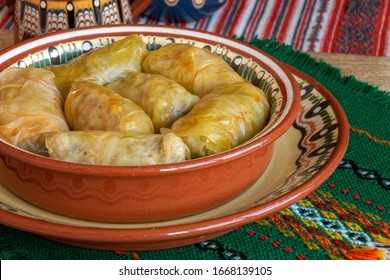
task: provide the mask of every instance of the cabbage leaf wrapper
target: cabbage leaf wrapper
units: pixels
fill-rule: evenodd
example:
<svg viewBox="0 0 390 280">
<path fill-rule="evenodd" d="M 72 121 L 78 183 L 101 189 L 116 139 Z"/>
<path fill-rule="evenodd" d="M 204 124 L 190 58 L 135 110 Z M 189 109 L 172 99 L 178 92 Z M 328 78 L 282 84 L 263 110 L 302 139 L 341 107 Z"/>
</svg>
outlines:
<svg viewBox="0 0 390 280">
<path fill-rule="evenodd" d="M 181 139 L 172 133 L 162 134 L 147 134 L 117 131 L 71 131 L 57 133 L 46 139 L 46 143 L 50 157 L 61 160 L 78 163 L 118 166 L 137 166 L 158 164 L 180 162 L 190 159 L 190 153 L 187 147 Z"/>
<path fill-rule="evenodd" d="M 163 75 L 185 87 L 189 91 L 197 96 L 201 97 L 208 93 L 218 85 L 228 83 L 242 82 L 245 80 L 237 73 L 218 55 L 213 53 L 208 50 L 186 44 L 175 43 L 171 43 L 148 53 L 143 63 L 144 72 L 159 74 Z"/>
<path fill-rule="evenodd" d="M 91 81 L 101 85 L 104 85 L 117 79 L 125 77 L 129 72 L 138 72 L 142 71 L 142 63 L 147 53 L 146 45 L 139 35 L 133 34 L 104 47 L 95 49 L 76 58 L 65 64 L 55 66 L 51 66 L 47 68 L 55 74 L 55 81 L 60 91 L 65 98 L 73 82 L 78 80 Z"/>
<path fill-rule="evenodd" d="M 30 152 L 42 155 L 47 156 L 47 151 L 45 145 L 45 138 L 52 133 L 69 130 L 62 108 L 63 106 L 63 99 L 54 82 L 54 74 L 47 70 L 36 68 L 15 68 L 4 69 L 0 74 L 0 138 L 13 145 Z"/>
<path fill-rule="evenodd" d="M 96 130 L 119 131 L 130 131 L 144 133 L 153 133 L 154 129 L 153 124 L 149 116 L 145 113 L 143 109 L 130 100 L 123 97 L 109 89 L 94 83 L 81 81 L 73 83 L 71 90 L 65 102 L 64 110 L 66 119 L 69 125 L 72 130 Z"/>
<path fill-rule="evenodd" d="M 184 87 L 173 81 L 161 75 L 155 74 L 139 73 L 134 72 L 129 74 L 127 77 L 113 82 L 107 85 L 106 87 L 113 90 L 122 96 L 131 100 L 134 102 L 144 110 L 152 120 L 155 128 L 155 132 L 158 133 L 162 127 L 170 127 L 175 120 L 189 112 L 199 100 L 199 97 L 188 92 Z"/>
<path fill-rule="evenodd" d="M 196 158 L 219 153 L 233 148 L 241 144 L 255 136 L 266 125 L 269 115 L 269 104 L 266 96 L 262 90 L 247 82 L 239 83 L 224 84 L 217 87 L 201 99 L 189 113 L 176 121 L 169 130 L 181 137 L 190 149 L 192 158 Z"/>
</svg>

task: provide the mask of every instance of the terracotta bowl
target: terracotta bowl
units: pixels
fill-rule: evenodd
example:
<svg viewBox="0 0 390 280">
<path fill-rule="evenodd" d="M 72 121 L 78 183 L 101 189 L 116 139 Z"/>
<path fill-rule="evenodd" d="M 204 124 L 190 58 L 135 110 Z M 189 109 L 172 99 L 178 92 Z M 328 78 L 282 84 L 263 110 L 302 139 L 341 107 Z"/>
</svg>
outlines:
<svg viewBox="0 0 390 280">
<path fill-rule="evenodd" d="M 0 181 L 10 190 L 28 202 L 46 210 L 69 217 L 95 221 L 125 223 L 151 222 L 169 220 L 196 214 L 214 208 L 227 202 L 241 194 L 253 185 L 266 170 L 273 154 L 275 141 L 279 138 L 290 128 L 298 113 L 300 106 L 300 91 L 297 83 L 285 66 L 263 52 L 244 43 L 225 37 L 187 29 L 158 26 L 130 25 L 111 26 L 69 30 L 30 39 L 9 48 L 0 53 L 0 70 L 12 66 L 26 67 L 30 65 L 38 66 L 47 65 L 61 57 L 66 57 L 87 45 L 92 48 L 99 47 L 133 33 L 141 34 L 149 49 L 154 49 L 171 41 L 191 43 L 201 47 L 205 47 L 224 57 L 226 61 L 244 77 L 265 91 L 271 105 L 271 112 L 268 124 L 261 132 L 249 141 L 233 149 L 219 154 L 172 164 L 122 167 L 90 165 L 65 162 L 29 153 L 0 140 Z M 55 53 L 55 58 L 51 59 L 51 53 Z"/>
</svg>

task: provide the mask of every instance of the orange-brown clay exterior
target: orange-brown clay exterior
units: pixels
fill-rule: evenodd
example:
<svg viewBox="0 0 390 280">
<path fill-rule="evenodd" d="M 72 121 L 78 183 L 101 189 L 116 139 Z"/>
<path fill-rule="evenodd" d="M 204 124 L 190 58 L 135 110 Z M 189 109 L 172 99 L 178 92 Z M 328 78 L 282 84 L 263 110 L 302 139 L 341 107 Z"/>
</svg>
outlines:
<svg viewBox="0 0 390 280">
<path fill-rule="evenodd" d="M 167 38 L 186 38 L 229 49 L 229 44 L 234 44 L 232 50 L 246 56 L 263 67 L 267 73 L 267 80 L 273 79 L 272 85 L 279 85 L 276 93 L 282 96 L 274 117 L 275 124 L 270 128 L 266 129 L 266 133 L 238 147 L 223 153 L 179 163 L 147 166 L 133 166 L 124 167 L 88 165 L 59 161 L 25 152 L 0 140 L 0 179 L 3 184 L 18 196 L 39 207 L 62 215 L 86 220 L 121 223 L 155 222 L 179 218 L 202 212 L 218 206 L 238 196 L 250 187 L 265 171 L 272 157 L 275 141 L 279 138 L 291 127 L 300 107 L 300 93 L 297 83 L 285 66 L 259 50 L 229 38 L 192 30 L 145 26 L 126 26 L 78 29 L 30 39 L 0 53 L 0 70 L 15 64 L 30 52 L 44 51 L 48 46 L 75 40 L 91 39 L 104 36 L 122 36 L 132 33 L 139 33 L 145 36 L 161 36 Z M 240 49 L 248 49 L 246 53 Z"/>
<path fill-rule="evenodd" d="M 39 166 L 39 160 L 34 163 L 29 162 L 28 156 L 20 159 L 7 155 L 2 155 L 13 149 L 8 147 L 5 152 L 1 144 L 0 169 L 1 182 L 15 193 L 29 202 L 42 208 L 66 216 L 89 220 L 111 222 L 144 222 L 174 219 L 198 213 L 220 205 L 239 195 L 252 185 L 265 171 L 272 156 L 273 144 L 244 155 L 222 158 L 198 168 L 190 163 L 181 165 L 175 170 L 157 171 L 135 176 L 131 174 L 133 167 L 116 167 L 122 171 L 101 176 L 93 171 L 95 166 L 83 165 L 75 172 L 66 168 L 67 163 L 63 162 L 63 170 L 56 170 L 47 166 Z M 14 153 L 22 154 L 22 151 L 14 151 Z"/>
</svg>

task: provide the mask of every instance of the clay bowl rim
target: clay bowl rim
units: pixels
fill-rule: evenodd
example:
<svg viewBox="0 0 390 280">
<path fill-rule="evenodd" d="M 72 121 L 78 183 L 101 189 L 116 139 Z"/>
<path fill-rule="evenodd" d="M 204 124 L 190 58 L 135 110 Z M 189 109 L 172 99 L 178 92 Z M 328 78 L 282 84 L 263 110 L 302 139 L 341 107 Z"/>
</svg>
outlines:
<svg viewBox="0 0 390 280">
<path fill-rule="evenodd" d="M 51 45 L 92 38 L 122 36 L 137 34 L 148 36 L 163 36 L 190 39 L 216 45 L 221 45 L 240 53 L 241 51 L 230 47 L 226 42 L 231 42 L 241 45 L 254 52 L 262 55 L 262 59 L 254 59 L 261 62 L 261 66 L 273 75 L 280 87 L 284 88 L 284 100 L 278 121 L 259 135 L 244 143 L 239 146 L 224 152 L 200 158 L 188 160 L 183 162 L 140 166 L 114 166 L 73 163 L 42 156 L 23 150 L 0 139 L 0 157 L 7 156 L 28 163 L 28 165 L 63 173 L 83 175 L 97 177 L 104 177 L 109 176 L 118 178 L 150 176 L 160 176 L 164 174 L 173 174 L 190 170 L 192 171 L 220 164 L 243 157 L 271 144 L 284 134 L 292 124 L 300 108 L 300 90 L 292 74 L 286 65 L 265 52 L 245 42 L 219 34 L 182 27 L 173 27 L 161 25 L 156 26 L 145 24 L 117 24 L 119 25 L 96 26 L 70 29 L 46 34 L 25 40 L 0 51 L 0 71 L 10 66 L 31 52 L 36 52 L 44 49 Z M 264 58 L 275 65 L 272 67 L 263 61 Z M 291 100 L 286 101 L 289 89 L 291 91 Z M 201 33 L 214 39 L 200 37 Z M 290 101 L 290 108 L 286 110 L 286 106 Z M 277 74 L 274 67 L 278 67 L 279 74 Z M 284 83 L 280 76 L 284 76 Z"/>
</svg>

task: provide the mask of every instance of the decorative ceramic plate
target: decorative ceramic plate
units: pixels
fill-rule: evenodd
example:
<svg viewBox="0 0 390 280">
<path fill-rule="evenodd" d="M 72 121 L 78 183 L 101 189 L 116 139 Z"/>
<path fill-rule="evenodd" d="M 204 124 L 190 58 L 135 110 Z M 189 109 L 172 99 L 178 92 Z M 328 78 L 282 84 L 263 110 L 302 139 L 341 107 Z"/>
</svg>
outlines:
<svg viewBox="0 0 390 280">
<path fill-rule="evenodd" d="M 331 175 L 338 165 L 345 153 L 349 138 L 347 121 L 343 111 L 335 98 L 322 86 L 318 82 L 296 69 L 291 67 L 301 90 L 301 107 L 298 115 L 292 127 L 277 141 L 274 154 L 270 164 L 264 175 L 248 190 L 240 196 L 221 206 L 206 212 L 180 219 L 155 223 L 122 224 L 100 223 L 74 219 L 54 214 L 36 207 L 20 199 L 0 184 L 0 223 L 12 227 L 37 234 L 59 242 L 89 248 L 112 250 L 148 250 L 178 247 L 194 243 L 224 234 L 240 226 L 260 219 L 285 208 L 296 202 L 313 191 Z"/>
</svg>

